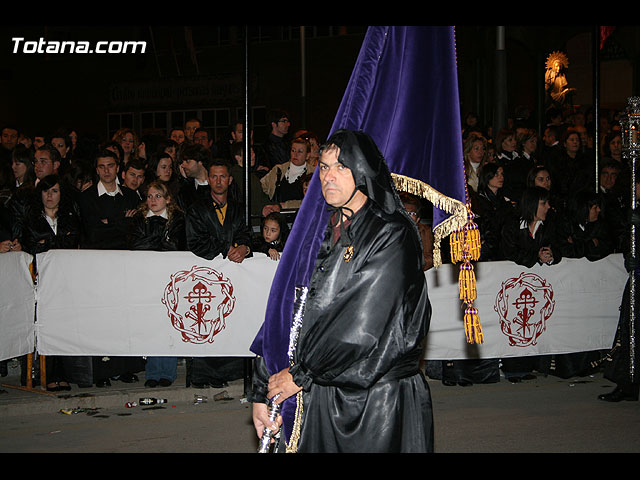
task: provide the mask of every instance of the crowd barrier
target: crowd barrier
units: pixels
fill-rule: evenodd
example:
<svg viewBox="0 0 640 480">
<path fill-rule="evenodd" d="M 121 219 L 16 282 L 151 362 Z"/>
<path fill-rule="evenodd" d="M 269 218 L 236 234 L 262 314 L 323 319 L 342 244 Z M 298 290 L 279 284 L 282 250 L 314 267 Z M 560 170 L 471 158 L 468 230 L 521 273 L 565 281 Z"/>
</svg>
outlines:
<svg viewBox="0 0 640 480">
<path fill-rule="evenodd" d="M 53 250 L 36 256 L 38 278 L 34 287 L 30 271 L 32 256 L 21 252 L 0 254 L 0 361 L 36 351 L 41 355 L 186 356 L 252 356 L 249 347 L 263 321 L 270 288 L 278 263 L 259 253 L 239 264 L 220 258 L 207 261 L 188 252 Z M 566 353 L 610 348 L 614 337 L 624 285 L 627 279 L 622 256 L 617 254 L 596 262 L 579 259 L 563 259 L 559 265 L 525 268 L 510 262 L 480 262 L 475 264 L 478 295 L 475 305 L 479 310 L 484 336 L 483 344 L 469 345 L 465 340 L 462 309 L 458 294 L 458 265 L 446 265 L 426 272 L 432 309 L 431 325 L 424 356 L 429 360 L 447 359 L 486 358 Z"/>
</svg>

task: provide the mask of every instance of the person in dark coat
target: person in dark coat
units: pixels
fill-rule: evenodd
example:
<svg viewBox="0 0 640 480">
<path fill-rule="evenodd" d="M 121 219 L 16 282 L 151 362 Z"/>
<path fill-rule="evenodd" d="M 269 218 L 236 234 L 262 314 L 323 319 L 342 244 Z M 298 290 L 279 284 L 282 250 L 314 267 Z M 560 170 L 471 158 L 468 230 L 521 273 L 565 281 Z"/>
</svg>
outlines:
<svg viewBox="0 0 640 480">
<path fill-rule="evenodd" d="M 267 398 L 280 403 L 288 398 L 295 398 L 302 415 L 298 430 L 294 424 L 293 441 L 299 431 L 298 452 L 433 452 L 433 428 L 430 390 L 419 367 L 422 351 L 422 343 L 428 331 L 431 311 L 423 268 L 424 261 L 417 227 L 402 205 L 383 157 L 372 139 L 364 133 L 340 130 L 333 134 L 321 152 L 318 168 L 323 197 L 332 211 L 315 262 L 315 268 L 310 280 L 301 329 L 290 367 L 270 376 L 262 356 L 256 362 L 253 397 L 254 424 L 260 437 L 266 425 L 277 427 L 268 418 Z"/>
<path fill-rule="evenodd" d="M 170 251 L 181 251 L 186 250 L 186 241 L 184 216 L 172 197 L 167 184 L 157 179 L 149 184 L 146 191 L 146 200 L 139 208 L 133 219 L 134 223 L 131 235 L 131 250 Z M 168 387 L 174 382 L 177 376 L 177 357 L 157 356 L 148 356 L 146 362 L 146 377 L 145 386 L 153 388 L 157 386 Z"/>
<path fill-rule="evenodd" d="M 559 241 L 556 236 L 556 228 L 547 219 L 547 215 L 550 210 L 549 197 L 549 191 L 541 187 L 530 187 L 525 189 L 520 202 L 520 216 L 510 220 L 503 226 L 501 246 L 503 258 L 529 268 L 537 264 L 544 265 L 556 265 L 562 260 L 562 250 Z M 540 356 L 502 358 L 502 370 L 506 378 L 513 383 L 536 378 L 532 371 L 539 369 L 544 359 Z"/>
<path fill-rule="evenodd" d="M 288 225 L 284 216 L 278 212 L 272 212 L 262 218 L 262 227 L 260 233 L 255 236 L 253 243 L 253 251 L 263 253 L 274 260 L 279 260 L 287 239 L 289 231 Z"/>
<path fill-rule="evenodd" d="M 480 168 L 477 192 L 471 192 L 471 199 L 472 211 L 476 216 L 475 220 L 481 235 L 481 261 L 495 261 L 503 259 L 500 248 L 500 241 L 503 225 L 517 214 L 513 202 L 503 194 L 504 174 L 504 169 L 501 165 L 494 163 L 487 163 Z"/>
<path fill-rule="evenodd" d="M 549 197 L 549 192 L 541 187 L 526 188 L 523 194 L 520 205 L 520 216 L 512 219 L 503 226 L 502 233 L 501 247 L 503 258 L 529 268 L 537 264 L 555 265 L 560 262 L 562 255 L 560 241 L 556 236 L 556 230 L 546 222 L 547 214 L 550 210 Z"/>
<path fill-rule="evenodd" d="M 574 258 L 586 258 L 590 261 L 600 260 L 613 252 L 614 242 L 608 226 L 601 217 L 602 203 L 601 197 L 595 192 L 582 191 L 577 193 L 568 203 L 569 222 L 566 229 L 559 229 L 566 237 L 566 241 L 562 243 L 563 257 Z"/>
<path fill-rule="evenodd" d="M 188 250 L 200 257 L 210 260 L 219 256 L 236 263 L 241 263 L 251 255 L 251 231 L 245 218 L 243 205 L 235 202 L 229 194 L 229 188 L 233 181 L 230 165 L 222 159 L 213 159 L 208 170 L 208 178 L 210 189 L 210 196 L 193 203 L 186 213 L 186 233 Z M 203 358 L 194 358 L 187 363 L 188 375 L 187 383 L 197 388 L 221 388 L 229 381 L 242 377 L 244 367 L 241 359 L 222 357 L 207 357 Z"/>
<path fill-rule="evenodd" d="M 630 209 L 629 226 L 635 226 L 635 237 L 636 251 L 629 251 L 625 256 L 625 267 L 630 276 L 624 288 L 620 310 L 619 319 L 612 347 L 605 357 L 603 377 L 615 383 L 615 388 L 610 392 L 599 395 L 598 399 L 609 402 L 632 401 L 638 401 L 640 389 L 640 343 L 637 339 L 640 335 L 640 323 L 637 316 L 640 306 L 638 287 L 640 283 L 640 263 L 637 250 L 640 243 L 640 206 L 636 200 L 635 209 Z M 636 178 L 636 199 L 640 193 L 640 179 Z M 635 293 L 631 289 L 631 275 L 634 275 Z M 632 301 L 635 313 L 633 320 L 633 330 L 631 329 L 632 321 Z M 633 344 L 631 338 L 635 338 Z"/>
<path fill-rule="evenodd" d="M 30 209 L 23 223 L 22 244 L 23 250 L 33 256 L 54 249 L 78 249 L 80 230 L 80 222 L 69 193 L 64 191 L 60 178 L 56 175 L 49 175 L 40 180 L 36 188 L 36 192 L 39 202 Z M 69 366 L 74 362 L 74 357 L 56 356 L 46 356 L 46 363 L 47 391 L 53 391 L 70 390 Z"/>
<path fill-rule="evenodd" d="M 80 248 L 89 249 L 129 250 L 129 238 L 133 217 L 140 202 L 136 193 L 128 189 L 120 188 L 118 178 L 119 163 L 116 154 L 109 150 L 103 150 L 97 154 L 95 164 L 98 177 L 98 182 L 79 194 L 79 204 L 83 233 L 81 237 Z M 93 370 L 94 382 L 98 388 L 111 386 L 111 379 L 132 383 L 138 381 L 137 372 L 144 370 L 144 359 L 137 357 L 93 357 Z"/>
<path fill-rule="evenodd" d="M 275 166 L 289 161 L 290 155 L 290 146 L 288 141 L 288 137 L 290 125 L 289 117 L 286 111 L 275 109 L 268 112 L 267 117 L 270 129 L 268 136 L 262 146 L 265 153 L 264 161 L 266 166 L 270 169 Z"/>
<path fill-rule="evenodd" d="M 178 176 L 178 190 L 176 199 L 181 209 L 185 211 L 195 202 L 203 198 L 208 199 L 210 196 L 210 190 L 208 182 L 208 167 L 212 159 L 211 152 L 200 144 L 195 144 L 191 145 L 187 145 L 182 151 L 180 158 L 180 168 L 184 172 L 184 176 Z"/>
<path fill-rule="evenodd" d="M 98 176 L 98 182 L 81 193 L 78 200 L 84 232 L 80 247 L 88 249 L 128 249 L 128 235 L 132 222 L 132 218 L 140 202 L 138 197 L 132 190 L 120 188 L 117 178 L 119 167 L 118 159 L 114 153 L 108 150 L 104 150 L 96 157 L 96 169 Z"/>
</svg>

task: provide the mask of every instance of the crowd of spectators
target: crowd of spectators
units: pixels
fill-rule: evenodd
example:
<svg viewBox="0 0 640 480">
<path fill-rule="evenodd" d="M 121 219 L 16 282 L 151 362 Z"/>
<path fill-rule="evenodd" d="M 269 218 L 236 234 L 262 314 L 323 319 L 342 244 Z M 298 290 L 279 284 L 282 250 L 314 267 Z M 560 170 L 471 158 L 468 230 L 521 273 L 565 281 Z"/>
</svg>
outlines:
<svg viewBox="0 0 640 480">
<path fill-rule="evenodd" d="M 630 166 L 622 155 L 622 136 L 619 118 L 615 112 L 605 112 L 596 121 L 589 110 L 578 110 L 568 114 L 551 107 L 548 111 L 544 131 L 539 133 L 524 119 L 510 119 L 508 127 L 500 130 L 495 134 L 479 125 L 476 114 L 465 117 L 463 128 L 463 152 L 470 204 L 481 235 L 481 261 L 512 261 L 527 268 L 536 265 L 557 265 L 565 258 L 584 258 L 594 262 L 614 253 L 629 253 L 629 213 L 632 207 Z M 499 368 L 507 378 L 514 382 L 535 378 L 535 372 L 558 375 L 564 378 L 591 373 L 597 369 L 604 352 L 596 351 L 562 355 L 483 360 L 442 362 L 442 381 L 448 385 L 469 385 L 475 383 L 499 381 Z M 593 133 L 598 130 L 601 136 L 596 143 Z M 594 149 L 596 145 L 602 146 L 597 156 Z M 595 129 L 595 121 L 599 122 L 599 129 Z"/>
<path fill-rule="evenodd" d="M 119 130 L 110 138 L 98 141 L 73 129 L 60 129 L 48 135 L 33 135 L 16 126 L 6 125 L 2 128 L 0 143 L 0 253 L 23 251 L 33 255 L 53 249 L 83 249 L 189 251 L 205 259 L 221 257 L 238 264 L 258 251 L 277 261 L 285 243 L 290 222 L 302 200 L 318 159 L 318 137 L 307 130 L 289 131 L 290 123 L 287 112 L 275 110 L 269 114 L 271 128 L 263 145 L 251 145 L 249 171 L 245 171 L 243 133 L 244 122 L 240 119 L 233 124 L 225 138 L 215 141 L 198 119 L 190 119 L 182 126 L 173 128 L 167 135 L 150 134 L 140 135 L 130 127 Z M 47 390 L 69 390 L 69 383 L 107 387 L 114 381 L 137 382 L 139 372 L 146 370 L 146 386 L 169 385 L 175 381 L 178 358 L 97 357 L 93 358 L 47 357 Z M 188 358 L 188 384 L 198 387 L 224 386 L 227 381 L 243 374 L 243 366 L 233 359 Z M 245 177 L 250 176 L 250 219 L 245 218 Z M 0 374 L 6 374 L 6 362 L 1 362 Z M 27 376 L 23 370 L 23 385 Z"/>
<path fill-rule="evenodd" d="M 80 248 L 170 251 L 185 250 L 207 259 L 219 256 L 237 263 L 259 251 L 278 261 L 293 217 L 285 215 L 299 207 L 318 160 L 319 138 L 307 129 L 291 131 L 288 113 L 275 109 L 267 116 L 270 127 L 264 142 L 255 145 L 251 131 L 249 162 L 244 158 L 243 121 L 234 122 L 225 138 L 215 140 L 195 117 L 164 135 L 152 134 L 139 135 L 132 129 L 123 129 L 101 142 L 70 129 L 62 129 L 47 135 L 32 135 L 15 126 L 3 127 L 0 142 L 0 253 L 22 250 L 34 254 L 57 248 Z M 567 118 L 560 112 L 550 112 L 545 130 L 540 133 L 524 122 L 515 121 L 495 134 L 479 125 L 475 115 L 468 114 L 462 127 L 463 155 L 470 203 L 481 234 L 483 261 L 509 260 L 527 267 L 537 264 L 556 265 L 564 258 L 586 258 L 594 262 L 612 253 L 628 251 L 626 212 L 630 207 L 630 169 L 621 156 L 621 128 L 614 115 L 600 119 L 601 149 L 596 173 L 592 117 L 579 110 Z M 109 386 L 110 380 L 137 381 L 137 373 L 146 369 L 147 387 L 171 384 L 175 379 L 177 358 L 119 358 L 105 362 L 103 358 L 91 358 L 89 378 L 85 375 L 79 385 Z M 498 367 L 515 382 L 540 369 L 540 359 L 529 357 L 526 365 L 491 360 L 475 362 L 443 362 L 441 373 L 444 383 L 461 385 L 495 380 Z M 187 359 L 193 386 L 220 386 L 243 370 L 223 359 Z M 404 205 L 416 221 L 425 249 L 425 270 L 432 267 L 433 236 L 425 201 L 403 194 Z M 63 358 L 47 359 L 48 389 L 69 389 L 69 363 Z M 583 373 L 594 357 L 590 351 L 575 361 L 571 373 Z M 252 221 L 247 223 L 241 206 L 249 197 Z M 249 175 L 251 192 L 245 193 L 245 175 Z M 223 222 L 231 223 L 234 227 L 221 229 Z"/>
</svg>

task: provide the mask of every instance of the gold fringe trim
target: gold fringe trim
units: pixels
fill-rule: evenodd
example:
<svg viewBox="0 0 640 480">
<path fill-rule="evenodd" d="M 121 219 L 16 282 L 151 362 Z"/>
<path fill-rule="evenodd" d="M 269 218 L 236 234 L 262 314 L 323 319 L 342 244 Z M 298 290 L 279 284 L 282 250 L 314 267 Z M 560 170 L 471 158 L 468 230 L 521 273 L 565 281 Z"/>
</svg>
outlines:
<svg viewBox="0 0 640 480">
<path fill-rule="evenodd" d="M 293 430 L 291 435 L 290 440 L 286 447 L 286 453 L 297 453 L 298 449 L 298 444 L 300 436 L 301 430 L 302 417 L 303 407 L 303 400 L 302 391 L 299 391 L 296 396 L 296 409 L 294 421 Z"/>
<path fill-rule="evenodd" d="M 475 275 L 471 261 L 476 261 L 480 258 L 481 246 L 481 239 L 479 229 L 473 220 L 474 216 L 469 203 L 468 195 L 466 191 L 466 204 L 460 201 L 444 195 L 423 181 L 392 173 L 392 177 L 397 190 L 421 197 L 427 200 L 436 207 L 450 214 L 449 218 L 433 228 L 434 240 L 433 260 L 436 268 L 442 265 L 440 245 L 443 238 L 450 235 L 450 241 L 451 259 L 454 264 L 460 262 L 459 286 L 460 298 L 467 306 L 464 318 L 466 339 L 469 344 L 482 343 L 484 339 L 477 309 L 473 307 L 473 301 L 477 298 L 476 281 Z"/>
<path fill-rule="evenodd" d="M 441 248 L 440 250 L 441 241 L 453 232 L 464 227 L 467 222 L 467 208 L 465 204 L 458 200 L 447 196 L 441 193 L 426 183 L 422 181 L 398 174 L 392 173 L 391 175 L 398 190 L 426 199 L 436 207 L 452 215 L 451 216 L 433 228 L 434 242 L 434 249 L 433 253 L 434 265 L 436 268 L 442 265 Z"/>
</svg>

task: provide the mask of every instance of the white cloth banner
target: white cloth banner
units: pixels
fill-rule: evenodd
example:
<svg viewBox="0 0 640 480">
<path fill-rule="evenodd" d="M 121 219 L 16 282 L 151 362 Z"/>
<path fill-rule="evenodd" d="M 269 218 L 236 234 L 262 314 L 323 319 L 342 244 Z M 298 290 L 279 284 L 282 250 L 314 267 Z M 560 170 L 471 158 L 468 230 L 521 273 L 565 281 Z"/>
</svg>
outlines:
<svg viewBox="0 0 640 480">
<path fill-rule="evenodd" d="M 221 257 L 208 261 L 188 252 L 167 252 L 92 250 L 52 251 L 37 255 L 39 278 L 37 290 L 37 326 L 38 350 L 42 355 L 185 356 L 252 356 L 249 348 L 263 321 L 270 287 L 278 263 L 259 253 L 239 265 Z"/>
<path fill-rule="evenodd" d="M 0 361 L 34 352 L 35 332 L 34 316 L 35 312 L 35 295 L 33 282 L 29 267 L 32 262 L 33 256 L 24 252 L 7 252 L 0 255 L 0 293 L 1 297 L 0 306 Z"/>
<path fill-rule="evenodd" d="M 475 264 L 478 297 L 473 305 L 478 309 L 485 342 L 475 345 L 467 344 L 464 331 L 464 309 L 458 294 L 459 265 L 445 265 L 436 270 L 432 269 L 426 272 L 432 306 L 432 318 L 424 357 L 431 360 L 449 360 L 471 358 L 498 358 L 547 354 L 558 354 L 582 351 L 603 350 L 611 348 L 619 317 L 619 309 L 625 284 L 629 276 L 624 268 L 623 254 L 614 254 L 593 263 L 585 259 L 564 258 L 557 266 L 537 265 L 530 269 L 508 262 L 482 262 Z"/>
<path fill-rule="evenodd" d="M 278 264 L 260 253 L 239 265 L 221 258 L 208 261 L 187 252 L 158 252 L 59 250 L 37 255 L 39 278 L 35 296 L 29 271 L 30 255 L 17 253 L 0 255 L 1 311 L 0 359 L 6 359 L 33 351 L 35 299 L 37 303 L 36 343 L 39 353 L 46 355 L 205 356 L 252 356 L 249 347 L 263 321 L 272 280 Z M 463 319 L 464 309 L 458 294 L 459 265 L 447 265 L 426 272 L 433 313 L 424 357 L 431 360 L 504 357 L 566 353 L 611 348 L 617 324 L 622 293 L 628 276 L 624 268 L 622 255 L 617 253 L 595 263 L 580 259 L 563 259 L 559 265 L 525 268 L 510 262 L 483 262 L 475 264 L 478 297 L 473 306 L 478 308 L 484 336 L 483 344 L 466 344 Z"/>
</svg>

